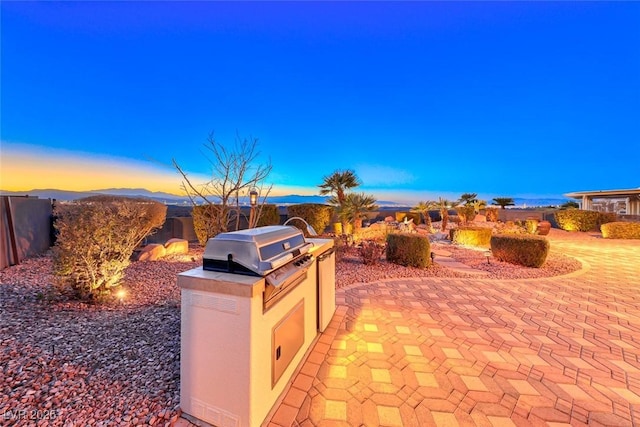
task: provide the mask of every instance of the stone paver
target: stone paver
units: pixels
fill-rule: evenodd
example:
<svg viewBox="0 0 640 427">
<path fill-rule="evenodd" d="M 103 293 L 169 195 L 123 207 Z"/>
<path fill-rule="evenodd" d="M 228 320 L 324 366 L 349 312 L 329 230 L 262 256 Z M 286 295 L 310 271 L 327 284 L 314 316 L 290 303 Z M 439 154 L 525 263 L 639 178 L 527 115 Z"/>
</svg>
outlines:
<svg viewBox="0 0 640 427">
<path fill-rule="evenodd" d="M 264 425 L 277 426 L 301 425 L 406 426 L 521 426 L 640 425 L 640 242 L 602 239 L 590 235 L 553 230 L 549 236 L 553 247 L 584 262 L 582 270 L 563 277 L 529 280 L 452 279 L 436 278 L 387 280 L 348 287 L 337 292 L 338 309 L 324 340 L 319 340 L 306 363 L 321 364 L 312 376 L 303 365 L 282 400 L 287 411 L 275 409 Z"/>
</svg>

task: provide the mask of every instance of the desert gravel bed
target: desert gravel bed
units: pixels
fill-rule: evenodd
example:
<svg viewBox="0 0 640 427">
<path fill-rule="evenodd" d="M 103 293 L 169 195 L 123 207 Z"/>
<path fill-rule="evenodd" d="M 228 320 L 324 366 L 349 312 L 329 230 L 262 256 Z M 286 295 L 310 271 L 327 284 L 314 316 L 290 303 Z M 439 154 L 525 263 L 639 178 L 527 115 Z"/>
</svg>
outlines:
<svg viewBox="0 0 640 427">
<path fill-rule="evenodd" d="M 54 290 L 50 256 L 34 258 L 0 271 L 0 425 L 17 426 L 35 425 L 72 426 L 170 425 L 179 417 L 180 293 L 175 281 L 178 273 L 201 265 L 202 249 L 192 248 L 188 255 L 171 257 L 161 261 L 133 263 L 127 270 L 124 284 L 127 294 L 125 299 L 98 306 L 66 300 Z M 440 266 L 424 270 L 399 266 L 383 261 L 373 266 L 364 266 L 355 249 L 347 249 L 337 264 L 337 287 L 395 277 L 468 277 Z M 489 277 L 498 278 L 546 277 L 574 271 L 581 267 L 578 262 L 561 254 L 551 253 L 548 262 L 549 266 L 541 269 L 525 269 L 496 261 L 487 267 L 484 253 L 445 245 L 445 249 L 457 260 L 489 272 Z"/>
<path fill-rule="evenodd" d="M 179 417 L 179 375 L 180 293 L 176 284 L 176 274 L 201 264 L 194 261 L 164 261 L 132 264 L 128 269 L 124 285 L 128 294 L 123 303 L 115 302 L 99 307 L 75 302 L 46 300 L 56 295 L 52 289 L 51 260 L 47 256 L 30 260 L 0 272 L 0 420 L 2 425 L 41 425 L 64 426 L 169 425 Z"/>
<path fill-rule="evenodd" d="M 580 262 L 574 259 L 555 251 L 550 252 L 544 265 L 540 268 L 529 268 L 498 261 L 492 257 L 489 264 L 484 250 L 472 249 L 444 243 L 432 243 L 431 249 L 449 252 L 452 259 L 475 269 L 484 271 L 488 274 L 482 279 L 530 279 L 559 276 L 579 270 L 582 266 Z M 441 266 L 436 263 L 427 269 L 423 269 L 401 266 L 387 262 L 383 256 L 378 264 L 370 266 L 364 266 L 356 248 L 347 248 L 340 257 L 341 261 L 337 267 L 336 287 L 338 288 L 357 283 L 366 283 L 381 279 L 405 277 L 409 278 L 426 277 L 480 278 L 476 275 L 457 272 Z"/>
<path fill-rule="evenodd" d="M 505 262 L 501 262 L 492 257 L 488 263 L 484 251 L 458 247 L 454 245 L 443 245 L 445 250 L 449 251 L 453 259 L 475 269 L 484 271 L 489 274 L 485 278 L 498 279 L 531 279 L 560 276 L 580 270 L 582 266 L 580 262 L 557 251 L 551 250 L 543 266 L 539 268 L 531 268 L 518 266 Z"/>
</svg>

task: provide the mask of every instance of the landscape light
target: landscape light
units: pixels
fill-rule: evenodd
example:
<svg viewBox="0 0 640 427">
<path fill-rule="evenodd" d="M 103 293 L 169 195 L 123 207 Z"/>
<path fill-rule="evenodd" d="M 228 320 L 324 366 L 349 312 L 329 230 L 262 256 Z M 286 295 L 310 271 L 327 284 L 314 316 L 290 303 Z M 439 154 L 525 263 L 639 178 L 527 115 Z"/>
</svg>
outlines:
<svg viewBox="0 0 640 427">
<path fill-rule="evenodd" d="M 116 297 L 121 301 L 119 302 L 123 302 L 124 298 L 125 298 L 127 293 L 125 289 L 124 288 L 120 288 L 116 293 Z"/>
<path fill-rule="evenodd" d="M 253 187 L 250 189 L 249 196 L 250 205 L 253 207 L 257 205 L 258 197 L 258 192 L 256 187 Z"/>
<path fill-rule="evenodd" d="M 492 255 L 490 250 L 489 250 L 485 252 L 485 256 L 487 260 L 487 263 L 490 264 L 490 258 Z"/>
<path fill-rule="evenodd" d="M 432 261 L 432 263 L 435 262 L 435 258 L 436 256 L 435 252 L 431 251 L 433 252 L 430 252 L 430 257 Z"/>
<path fill-rule="evenodd" d="M 252 228 L 255 227 L 256 218 L 255 217 L 255 208 L 257 204 L 259 195 L 258 191 L 256 187 L 252 187 L 249 192 L 250 211 L 248 228 Z"/>
</svg>

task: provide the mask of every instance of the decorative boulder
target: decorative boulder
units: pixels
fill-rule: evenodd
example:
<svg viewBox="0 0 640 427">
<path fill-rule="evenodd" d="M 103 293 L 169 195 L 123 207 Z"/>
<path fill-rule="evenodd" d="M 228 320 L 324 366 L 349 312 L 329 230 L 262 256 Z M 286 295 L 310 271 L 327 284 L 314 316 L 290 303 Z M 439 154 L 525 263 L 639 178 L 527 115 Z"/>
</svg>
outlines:
<svg viewBox="0 0 640 427">
<path fill-rule="evenodd" d="M 473 222 L 487 222 L 487 219 L 485 215 L 477 214 L 474 219 Z"/>
<path fill-rule="evenodd" d="M 166 255 L 166 250 L 163 244 L 148 244 L 140 250 L 137 260 L 140 261 L 154 261 L 160 259 Z"/>
<path fill-rule="evenodd" d="M 385 217 L 384 221 L 388 223 L 390 222 L 394 222 L 395 220 L 396 219 L 392 216 L 388 216 L 386 217 Z"/>
<path fill-rule="evenodd" d="M 173 254 L 186 254 L 189 250 L 189 246 L 188 241 L 184 239 L 172 238 L 166 242 L 164 246 L 166 251 L 166 255 Z"/>
</svg>

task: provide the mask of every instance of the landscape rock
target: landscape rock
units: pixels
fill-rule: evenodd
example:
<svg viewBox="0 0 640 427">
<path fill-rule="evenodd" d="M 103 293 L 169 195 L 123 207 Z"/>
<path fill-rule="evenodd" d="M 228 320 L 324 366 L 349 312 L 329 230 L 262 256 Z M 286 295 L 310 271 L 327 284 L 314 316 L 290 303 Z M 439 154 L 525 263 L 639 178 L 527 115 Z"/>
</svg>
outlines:
<svg viewBox="0 0 640 427">
<path fill-rule="evenodd" d="M 184 239 L 172 238 L 166 242 L 164 246 L 166 251 L 166 255 L 175 254 L 187 254 L 189 251 L 189 245 L 188 241 Z"/>
<path fill-rule="evenodd" d="M 165 256 L 166 252 L 164 245 L 160 244 L 148 244 L 140 250 L 137 259 L 139 261 L 155 261 Z"/>
</svg>

